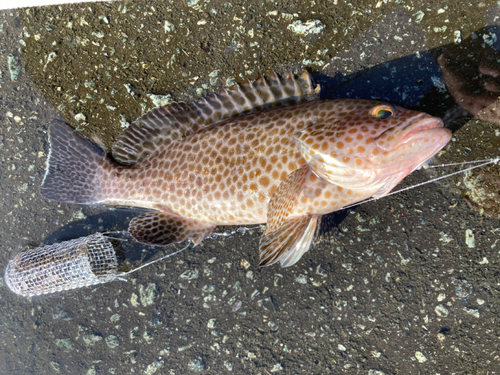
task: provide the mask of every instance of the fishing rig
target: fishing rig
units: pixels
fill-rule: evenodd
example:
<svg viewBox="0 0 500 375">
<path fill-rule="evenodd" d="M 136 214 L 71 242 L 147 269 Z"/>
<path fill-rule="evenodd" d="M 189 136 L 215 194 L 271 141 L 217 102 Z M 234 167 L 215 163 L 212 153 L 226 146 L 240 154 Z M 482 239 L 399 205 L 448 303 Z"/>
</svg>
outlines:
<svg viewBox="0 0 500 375">
<path fill-rule="evenodd" d="M 190 247 L 191 243 L 181 249 L 125 272 L 121 272 L 119 266 L 119 255 L 111 240 L 127 241 L 127 240 L 109 236 L 113 234 L 125 234 L 126 232 L 118 231 L 116 232 L 96 233 L 91 235 L 23 251 L 10 260 L 6 268 L 4 277 L 7 285 L 12 292 L 25 297 L 30 297 L 75 289 L 110 282 L 118 279 L 125 280 L 126 276 L 143 268 L 170 257 L 183 251 Z M 221 233 L 213 233 L 210 238 L 226 237 L 238 233 L 243 233 L 251 228 L 241 227 L 233 231 L 228 230 Z"/>
<path fill-rule="evenodd" d="M 120 271 L 117 250 L 110 240 L 118 238 L 108 236 L 112 234 L 124 234 L 128 232 L 119 231 L 115 232 L 98 233 L 63 242 L 27 250 L 18 254 L 8 263 L 5 273 L 5 281 L 10 290 L 19 295 L 29 297 L 75 289 L 88 286 L 110 282 L 118 279 L 125 280 L 126 276 L 143 268 L 179 253 L 188 248 L 191 243 L 181 249 L 135 268 L 124 272 Z M 387 194 L 387 196 L 461 173 L 490 164 L 496 164 L 500 161 L 499 157 L 492 159 L 432 166 L 426 168 L 478 163 L 479 164 L 405 188 Z M 254 228 L 241 227 L 235 230 L 229 230 L 219 233 L 213 233 L 209 238 L 227 237 L 237 233 L 243 233 Z M 346 209 L 353 206 L 375 200 L 373 198 L 342 208 Z"/>
</svg>

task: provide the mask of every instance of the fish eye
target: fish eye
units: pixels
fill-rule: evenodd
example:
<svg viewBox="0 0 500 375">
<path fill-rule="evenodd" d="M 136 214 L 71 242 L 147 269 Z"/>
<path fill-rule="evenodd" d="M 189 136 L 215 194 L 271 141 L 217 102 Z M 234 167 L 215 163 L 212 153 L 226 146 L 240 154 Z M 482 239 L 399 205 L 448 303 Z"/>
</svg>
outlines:
<svg viewBox="0 0 500 375">
<path fill-rule="evenodd" d="M 370 114 L 373 117 L 379 119 L 385 119 L 390 117 L 394 115 L 394 110 L 390 107 L 386 105 L 381 105 L 375 107 L 371 109 Z"/>
</svg>

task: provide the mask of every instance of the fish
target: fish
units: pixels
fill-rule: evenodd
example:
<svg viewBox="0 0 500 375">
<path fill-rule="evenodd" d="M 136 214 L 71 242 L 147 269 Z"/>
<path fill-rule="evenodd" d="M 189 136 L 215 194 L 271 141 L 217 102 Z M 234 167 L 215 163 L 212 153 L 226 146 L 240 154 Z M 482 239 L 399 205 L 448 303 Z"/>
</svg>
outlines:
<svg viewBox="0 0 500 375">
<path fill-rule="evenodd" d="M 451 133 L 438 117 L 379 101 L 360 99 L 321 99 L 321 88 L 305 70 L 297 77 L 287 70 L 281 77 L 271 71 L 252 82 L 245 78 L 241 83 L 192 103 L 177 102 L 153 109 L 140 117 L 119 135 L 109 155 L 104 149 L 89 141 L 63 122 L 53 121 L 49 128 L 49 151 L 46 170 L 40 193 L 47 199 L 65 203 L 139 207 L 150 210 L 133 218 L 129 224 L 129 232 L 138 242 L 161 246 L 191 240 L 196 246 L 220 225 L 246 225 L 267 223 L 259 244 L 259 266 L 267 266 L 278 263 L 283 267 L 293 266 L 308 251 L 322 216 L 371 197 L 380 198 L 388 194 L 406 176 L 426 162 L 450 141 Z"/>
</svg>

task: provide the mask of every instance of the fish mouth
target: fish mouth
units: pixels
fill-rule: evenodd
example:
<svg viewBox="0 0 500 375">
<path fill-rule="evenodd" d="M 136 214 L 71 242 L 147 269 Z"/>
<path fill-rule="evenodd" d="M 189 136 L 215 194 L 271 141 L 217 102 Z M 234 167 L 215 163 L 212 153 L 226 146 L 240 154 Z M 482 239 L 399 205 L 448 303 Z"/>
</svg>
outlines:
<svg viewBox="0 0 500 375">
<path fill-rule="evenodd" d="M 409 168 L 410 172 L 416 169 L 419 169 L 421 165 L 427 162 L 450 141 L 452 134 L 450 130 L 444 127 L 443 120 L 432 117 L 423 119 L 414 124 L 409 130 L 401 139 L 394 151 L 396 152 L 401 146 L 401 149 L 411 150 L 408 155 L 407 150 L 400 158 L 402 164 L 406 164 Z"/>
<path fill-rule="evenodd" d="M 384 163 L 386 168 L 394 168 L 393 173 L 399 173 L 399 171 L 408 169 L 408 173 L 417 168 L 428 160 L 443 148 L 451 140 L 451 131 L 445 127 L 441 119 L 424 114 L 413 120 L 398 136 L 393 142 L 380 142 L 379 147 L 388 153 L 389 162 Z M 381 140 L 390 139 L 390 135 Z"/>
</svg>

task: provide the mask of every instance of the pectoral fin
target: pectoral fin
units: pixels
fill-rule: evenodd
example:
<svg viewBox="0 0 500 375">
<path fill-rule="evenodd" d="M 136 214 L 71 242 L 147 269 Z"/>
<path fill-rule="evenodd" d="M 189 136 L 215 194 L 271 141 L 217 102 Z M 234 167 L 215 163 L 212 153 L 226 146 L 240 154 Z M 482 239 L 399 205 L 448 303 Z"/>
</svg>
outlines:
<svg viewBox="0 0 500 375">
<path fill-rule="evenodd" d="M 128 231 L 139 242 L 151 245 L 164 246 L 169 244 L 182 242 L 189 239 L 193 241 L 196 245 L 212 233 L 216 226 L 211 225 L 192 219 L 182 217 L 167 213 L 156 211 L 145 213 L 133 218 L 130 223 Z"/>
<path fill-rule="evenodd" d="M 260 259 L 259 266 L 268 266 L 280 261 L 282 267 L 288 267 L 293 265 L 301 258 L 303 254 L 309 250 L 312 240 L 314 236 L 318 219 L 318 216 L 306 215 L 286 220 L 279 229 L 270 233 L 265 233 L 261 238 L 259 251 Z"/>
<path fill-rule="evenodd" d="M 309 172 L 309 168 L 307 164 L 305 164 L 287 176 L 285 180 L 282 181 L 272 196 L 269 203 L 267 217 L 266 234 L 275 231 L 281 227 L 294 208 L 297 199 L 304 188 L 305 181 Z"/>
</svg>

